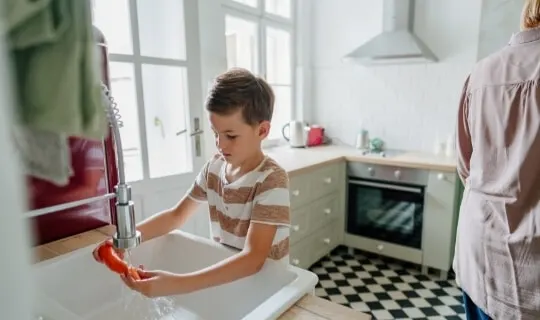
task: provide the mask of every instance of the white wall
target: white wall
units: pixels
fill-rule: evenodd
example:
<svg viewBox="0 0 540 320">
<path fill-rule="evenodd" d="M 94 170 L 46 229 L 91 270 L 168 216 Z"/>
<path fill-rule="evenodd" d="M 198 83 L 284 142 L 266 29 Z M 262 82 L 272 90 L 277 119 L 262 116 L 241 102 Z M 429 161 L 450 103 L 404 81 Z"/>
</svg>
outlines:
<svg viewBox="0 0 540 320">
<path fill-rule="evenodd" d="M 349 144 L 353 144 L 361 121 L 366 125 L 372 137 L 377 136 L 384 140 L 389 148 L 432 151 L 437 135 L 444 139 L 453 132 L 458 101 L 463 81 L 476 60 L 481 6 L 481 1 L 460 0 L 448 1 L 416 0 L 415 31 L 442 61 L 432 65 L 410 65 L 367 67 L 344 64 L 340 61 L 342 57 L 380 32 L 382 25 L 382 0 L 316 0 L 314 4 L 312 25 L 314 93 L 312 119 L 325 126 L 329 135 Z"/>
<path fill-rule="evenodd" d="M 507 44 L 511 37 L 512 33 L 520 31 L 520 18 L 524 1 L 522 0 L 485 0 L 482 5 L 482 9 L 478 49 L 478 59 L 482 59 L 494 51 L 499 49 Z"/>
<path fill-rule="evenodd" d="M 23 217 L 23 213 L 27 208 L 24 202 L 25 194 L 19 158 L 10 155 L 15 154 L 8 123 L 13 123 L 11 88 L 12 84 L 7 77 L 7 63 L 5 47 L 3 27 L 0 25 L 0 70 L 4 70 L 0 75 L 0 153 L 2 157 L 2 164 L 0 168 L 0 202 L 2 206 L 0 213 L 0 255 L 2 261 L 0 265 L 0 273 L 2 277 L 0 288 L 0 310 L 2 319 L 31 319 L 32 293 L 34 286 L 30 275 L 31 267 L 31 254 L 30 245 L 32 241 L 27 222 Z M 2 6 L 0 6 L 0 16 L 2 16 Z"/>
</svg>

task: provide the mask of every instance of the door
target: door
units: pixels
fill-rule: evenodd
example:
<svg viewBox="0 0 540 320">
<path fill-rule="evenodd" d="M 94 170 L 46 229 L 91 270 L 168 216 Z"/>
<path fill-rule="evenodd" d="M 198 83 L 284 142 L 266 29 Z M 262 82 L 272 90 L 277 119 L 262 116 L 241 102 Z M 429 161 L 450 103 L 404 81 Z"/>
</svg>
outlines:
<svg viewBox="0 0 540 320">
<path fill-rule="evenodd" d="M 130 1 L 126 0 L 93 0 L 93 22 L 103 32 L 108 44 L 110 67 L 111 91 L 119 109 L 123 126 L 121 130 L 126 178 L 132 189 L 138 219 L 146 218 L 177 203 L 189 188 L 205 161 L 202 144 L 203 96 L 201 88 L 197 13 L 197 0 Z M 193 233 L 206 235 L 206 228 L 204 213 L 189 220 L 182 229 Z"/>
</svg>

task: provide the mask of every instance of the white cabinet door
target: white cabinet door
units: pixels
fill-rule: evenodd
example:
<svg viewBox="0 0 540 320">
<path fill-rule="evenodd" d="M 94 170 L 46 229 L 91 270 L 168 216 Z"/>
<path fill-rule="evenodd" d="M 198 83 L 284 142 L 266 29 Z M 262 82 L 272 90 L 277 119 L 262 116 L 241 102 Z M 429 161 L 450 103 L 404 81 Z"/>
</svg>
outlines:
<svg viewBox="0 0 540 320">
<path fill-rule="evenodd" d="M 454 228 L 455 211 L 454 209 L 456 184 L 456 176 L 452 173 L 444 173 L 435 171 L 430 172 L 426 194 L 423 227 L 423 239 L 422 243 L 423 259 L 423 265 L 445 271 L 449 270 L 452 260 L 451 252 L 454 244 L 452 243 Z"/>
</svg>

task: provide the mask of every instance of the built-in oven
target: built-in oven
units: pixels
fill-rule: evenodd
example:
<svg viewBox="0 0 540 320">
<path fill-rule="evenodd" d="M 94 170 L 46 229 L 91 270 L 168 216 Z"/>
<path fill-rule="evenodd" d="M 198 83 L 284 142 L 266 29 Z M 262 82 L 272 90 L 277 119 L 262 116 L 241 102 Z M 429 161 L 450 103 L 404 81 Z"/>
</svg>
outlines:
<svg viewBox="0 0 540 320">
<path fill-rule="evenodd" d="M 346 231 L 348 236 L 357 247 L 371 251 L 378 251 L 397 258 L 403 258 L 408 256 L 409 260 L 417 262 L 421 259 L 425 190 L 429 174 L 425 171 L 412 168 L 402 168 L 385 165 L 350 162 L 347 169 L 348 181 L 347 198 L 348 196 Z M 410 249 L 404 251 L 399 248 L 405 248 Z M 417 258 L 409 257 L 416 254 Z"/>
</svg>

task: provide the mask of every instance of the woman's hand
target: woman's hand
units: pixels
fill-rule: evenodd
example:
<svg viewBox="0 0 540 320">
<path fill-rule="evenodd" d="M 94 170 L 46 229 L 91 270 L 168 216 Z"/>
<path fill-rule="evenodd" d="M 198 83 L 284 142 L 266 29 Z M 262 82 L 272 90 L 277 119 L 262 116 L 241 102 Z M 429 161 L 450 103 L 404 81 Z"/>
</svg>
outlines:
<svg viewBox="0 0 540 320">
<path fill-rule="evenodd" d="M 138 272 L 141 279 L 137 280 L 130 276 L 121 275 L 121 278 L 126 285 L 133 290 L 138 292 L 147 297 L 151 298 L 174 295 L 177 294 L 186 293 L 186 289 L 182 284 L 182 276 L 178 274 L 159 270 L 151 271 L 146 271 L 143 266 L 139 266 Z"/>
</svg>

